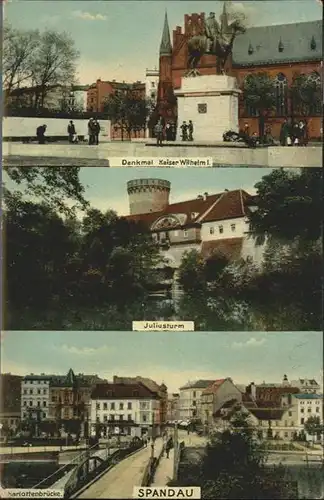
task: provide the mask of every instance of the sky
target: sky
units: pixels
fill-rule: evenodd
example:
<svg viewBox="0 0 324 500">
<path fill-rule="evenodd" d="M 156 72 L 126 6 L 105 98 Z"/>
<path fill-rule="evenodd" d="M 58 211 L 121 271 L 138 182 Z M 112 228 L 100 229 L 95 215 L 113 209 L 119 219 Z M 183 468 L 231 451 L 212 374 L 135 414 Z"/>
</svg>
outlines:
<svg viewBox="0 0 324 500">
<path fill-rule="evenodd" d="M 129 203 L 127 191 L 127 181 L 140 178 L 157 178 L 171 181 L 170 203 L 194 199 L 200 194 L 207 192 L 212 195 L 227 189 L 231 190 L 241 188 L 252 194 L 256 194 L 255 184 L 272 171 L 272 169 L 262 168 L 226 168 L 212 169 L 190 168 L 185 169 L 167 168 L 133 168 L 81 168 L 79 176 L 81 184 L 85 187 L 85 199 L 89 201 L 92 207 L 100 209 L 101 211 L 114 210 L 121 216 L 129 214 Z M 8 180 L 8 176 L 3 171 L 3 179 L 9 189 L 17 189 L 17 185 Z"/>
<path fill-rule="evenodd" d="M 214 11 L 219 16 L 223 2 L 219 0 L 209 1 L 168 0 L 170 1 L 150 0 L 145 1 L 133 0 L 123 1 L 69 0 L 6 0 L 4 17 L 14 27 L 22 29 L 38 29 L 42 31 L 46 28 L 69 32 L 81 54 L 78 67 L 78 79 L 80 84 L 92 84 L 96 79 L 128 81 L 144 80 L 146 68 L 153 69 L 158 66 L 159 47 L 162 33 L 165 11 L 168 13 L 170 32 L 178 25 L 183 27 L 185 14 Z M 233 1 L 236 10 L 245 10 L 248 27 L 264 25 L 290 23 L 322 19 L 322 7 L 319 0 L 283 0 L 271 1 L 258 1 Z"/>
<path fill-rule="evenodd" d="M 114 375 L 150 377 L 157 382 L 166 384 L 169 392 L 177 392 L 180 387 L 189 381 L 200 379 L 214 379 L 230 377 L 238 384 L 273 382 L 280 383 L 285 373 L 290 381 L 299 377 L 314 378 L 322 384 L 323 369 L 323 337 L 321 332 L 247 332 L 241 333 L 233 332 L 91 332 L 10 331 L 2 334 L 2 372 L 20 375 L 44 373 L 65 374 L 71 368 L 77 373 L 96 374 L 111 381 Z"/>
</svg>

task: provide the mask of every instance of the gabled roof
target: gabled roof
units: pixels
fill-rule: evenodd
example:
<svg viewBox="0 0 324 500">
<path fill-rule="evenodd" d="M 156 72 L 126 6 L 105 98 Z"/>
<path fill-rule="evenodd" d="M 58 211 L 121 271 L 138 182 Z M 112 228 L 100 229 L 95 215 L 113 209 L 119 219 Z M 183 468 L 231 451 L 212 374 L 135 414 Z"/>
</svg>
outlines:
<svg viewBox="0 0 324 500">
<path fill-rule="evenodd" d="M 260 420 L 280 420 L 284 414 L 288 409 L 289 408 L 249 408 L 249 412 L 253 415 Z"/>
<path fill-rule="evenodd" d="M 214 381 L 215 380 L 209 380 L 199 379 L 201 380 L 190 382 L 179 388 L 181 389 L 179 390 L 192 389 L 204 389 L 211 385 Z"/>
<path fill-rule="evenodd" d="M 216 393 L 218 389 L 223 383 L 223 382 L 228 379 L 218 379 L 216 380 L 204 390 L 203 389 L 202 395 L 212 394 Z"/>
<path fill-rule="evenodd" d="M 239 260 L 241 256 L 242 247 L 243 243 L 243 238 L 223 238 L 225 239 L 207 241 L 202 243 L 201 253 L 203 258 L 207 259 L 216 254 L 221 254 L 227 257 L 229 261 Z"/>
<path fill-rule="evenodd" d="M 127 220 L 138 222 L 141 221 L 150 228 L 154 221 L 163 216 L 182 214 L 186 215 L 186 221 L 182 227 L 208 222 L 226 220 L 226 219 L 244 217 L 246 214 L 246 204 L 250 201 L 251 197 L 248 193 L 242 190 L 236 190 L 232 191 L 226 191 L 219 193 L 198 197 L 194 199 L 170 204 L 161 211 L 125 216 Z"/>
<path fill-rule="evenodd" d="M 144 398 L 155 399 L 159 397 L 156 392 L 149 389 L 141 383 L 109 383 L 107 384 L 103 384 L 97 385 L 91 394 L 91 399 L 104 399 L 108 400 L 121 399 L 140 399 Z"/>
<path fill-rule="evenodd" d="M 300 392 L 300 389 L 296 387 L 260 387 L 256 386 L 256 401 L 258 402 L 258 406 L 264 405 L 266 407 L 271 403 L 276 403 L 280 407 L 281 397 L 286 394 L 295 394 Z"/>
<path fill-rule="evenodd" d="M 233 65 L 242 66 L 253 66 L 269 64 L 296 62 L 318 60 L 322 60 L 322 20 L 312 21 L 278 25 L 254 27 L 247 29 L 245 33 L 238 35 L 234 42 L 233 49 Z"/>
</svg>

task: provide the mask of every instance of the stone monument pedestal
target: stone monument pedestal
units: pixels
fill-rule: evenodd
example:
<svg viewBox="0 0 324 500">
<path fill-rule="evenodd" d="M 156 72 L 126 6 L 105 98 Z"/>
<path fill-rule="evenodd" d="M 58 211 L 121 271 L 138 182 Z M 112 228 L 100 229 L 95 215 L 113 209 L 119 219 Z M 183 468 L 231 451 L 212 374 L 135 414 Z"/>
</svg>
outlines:
<svg viewBox="0 0 324 500">
<path fill-rule="evenodd" d="M 178 99 L 178 121 L 177 140 L 181 140 L 181 131 L 180 127 L 184 120 L 188 123 L 192 119 L 194 129 L 193 136 L 194 141 L 223 141 L 223 134 L 230 130 L 239 132 L 238 109 L 239 111 L 238 99 L 241 92 L 238 88 L 236 78 L 225 75 L 208 75 L 202 76 L 197 76 L 182 77 L 181 88 L 174 91 Z"/>
</svg>

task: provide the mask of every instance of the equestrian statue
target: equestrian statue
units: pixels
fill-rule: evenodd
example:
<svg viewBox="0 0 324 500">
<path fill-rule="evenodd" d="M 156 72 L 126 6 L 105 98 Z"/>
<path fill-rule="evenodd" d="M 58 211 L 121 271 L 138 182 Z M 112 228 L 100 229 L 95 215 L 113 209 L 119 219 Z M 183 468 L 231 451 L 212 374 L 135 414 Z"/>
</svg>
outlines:
<svg viewBox="0 0 324 500">
<path fill-rule="evenodd" d="M 220 24 L 215 17 L 215 13 L 211 12 L 209 16 L 205 21 L 204 34 L 192 36 L 188 41 L 188 57 L 187 66 L 188 70 L 186 76 L 196 76 L 200 75 L 197 67 L 201 58 L 205 53 L 215 55 L 216 57 L 216 74 L 219 75 L 225 74 L 225 65 L 228 58 L 232 51 L 233 44 L 236 37 L 239 33 L 244 33 L 246 29 L 244 23 L 245 17 L 234 13 L 228 13 L 225 1 L 222 14 L 220 17 Z"/>
</svg>

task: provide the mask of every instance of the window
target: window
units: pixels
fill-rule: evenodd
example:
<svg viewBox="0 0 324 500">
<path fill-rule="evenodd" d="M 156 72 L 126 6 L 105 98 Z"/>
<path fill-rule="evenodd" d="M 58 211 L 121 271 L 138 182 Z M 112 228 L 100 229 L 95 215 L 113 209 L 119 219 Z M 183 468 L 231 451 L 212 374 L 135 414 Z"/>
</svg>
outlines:
<svg viewBox="0 0 324 500">
<path fill-rule="evenodd" d="M 51 400 L 52 402 L 56 402 L 57 398 L 56 396 L 52 396 Z"/>
<path fill-rule="evenodd" d="M 107 410 L 107 403 L 103 403 L 103 409 L 106 410 Z"/>
<path fill-rule="evenodd" d="M 224 231 L 223 227 L 221 224 L 219 227 L 218 225 L 219 231 L 219 232 L 221 235 Z"/>
<path fill-rule="evenodd" d="M 316 412 L 319 413 L 320 409 L 319 407 L 316 407 Z"/>
<path fill-rule="evenodd" d="M 300 423 L 303 424 L 304 424 L 304 418 L 301 418 Z"/>
<path fill-rule="evenodd" d="M 40 407 L 40 401 L 37 401 L 37 407 Z"/>
<path fill-rule="evenodd" d="M 115 420 L 115 416 L 112 414 L 110 415 L 109 416 L 109 420 L 114 421 Z"/>
<path fill-rule="evenodd" d="M 128 421 L 131 421 L 132 419 L 132 415 L 130 414 L 128 414 Z"/>
<path fill-rule="evenodd" d="M 46 389 L 43 389 L 43 393 L 44 395 L 48 392 L 47 391 Z"/>
<path fill-rule="evenodd" d="M 122 401 L 119 405 L 119 409 L 122 410 L 123 410 L 124 405 L 123 405 Z"/>
<path fill-rule="evenodd" d="M 23 406 L 27 406 L 27 401 L 24 401 Z"/>
<path fill-rule="evenodd" d="M 37 394 L 41 394 L 41 390 L 39 388 L 37 391 Z"/>
<path fill-rule="evenodd" d="M 122 414 L 119 415 L 119 420 L 122 421 L 123 421 L 124 417 L 124 415 Z"/>
<path fill-rule="evenodd" d="M 292 416 L 292 412 L 290 410 L 288 413 L 288 416 Z"/>
<path fill-rule="evenodd" d="M 153 80 L 151 83 L 152 88 L 155 88 L 155 83 Z"/>
<path fill-rule="evenodd" d="M 43 418 L 46 418 L 46 413 L 43 412 L 42 416 L 43 414 Z"/>
<path fill-rule="evenodd" d="M 196 398 L 196 391 L 193 391 L 193 398 Z"/>
<path fill-rule="evenodd" d="M 48 406 L 46 405 L 46 401 L 43 401 L 43 407 L 44 407 Z"/>
<path fill-rule="evenodd" d="M 99 410 L 100 410 L 100 403 L 96 403 L 96 409 Z"/>
<path fill-rule="evenodd" d="M 310 408 L 307 409 L 308 413 L 311 413 L 312 409 Z"/>
<path fill-rule="evenodd" d="M 147 415 L 145 414 L 142 415 L 142 420 L 143 422 L 147 422 Z"/>
<path fill-rule="evenodd" d="M 115 410 L 115 403 L 111 403 L 110 409 L 113 410 Z"/>
<path fill-rule="evenodd" d="M 100 418 L 98 415 L 96 418 L 96 422 L 99 423 L 100 423 Z"/>
<path fill-rule="evenodd" d="M 127 408 L 129 409 L 127 410 L 131 410 L 132 408 L 132 403 L 130 402 L 128 402 Z"/>
<path fill-rule="evenodd" d="M 235 232 L 236 228 L 236 225 L 235 224 L 231 224 L 231 231 L 234 232 Z"/>
<path fill-rule="evenodd" d="M 294 421 L 291 421 L 290 425 L 293 427 L 294 425 Z"/>
<path fill-rule="evenodd" d="M 210 227 L 209 230 L 210 234 L 214 234 L 214 227 Z"/>
<path fill-rule="evenodd" d="M 108 418 L 107 415 L 104 415 L 103 419 L 105 423 L 106 421 L 107 423 Z"/>
<path fill-rule="evenodd" d="M 276 112 L 278 116 L 287 116 L 288 112 L 287 86 L 287 79 L 283 73 L 279 73 L 276 77 L 274 81 L 276 96 Z"/>
<path fill-rule="evenodd" d="M 183 230 L 183 237 L 186 238 L 188 237 L 188 231 L 187 230 Z"/>
<path fill-rule="evenodd" d="M 33 389 L 30 389 L 29 392 L 29 394 L 33 394 Z"/>
<path fill-rule="evenodd" d="M 288 437 L 288 432 L 284 432 L 284 436 L 287 437 Z"/>
<path fill-rule="evenodd" d="M 25 394 L 27 394 L 27 390 L 25 388 L 23 392 Z"/>
</svg>

